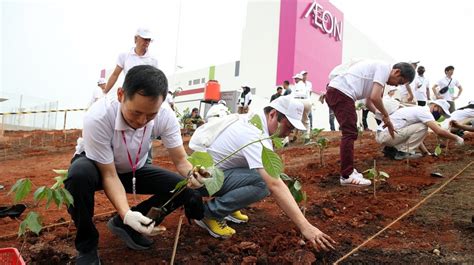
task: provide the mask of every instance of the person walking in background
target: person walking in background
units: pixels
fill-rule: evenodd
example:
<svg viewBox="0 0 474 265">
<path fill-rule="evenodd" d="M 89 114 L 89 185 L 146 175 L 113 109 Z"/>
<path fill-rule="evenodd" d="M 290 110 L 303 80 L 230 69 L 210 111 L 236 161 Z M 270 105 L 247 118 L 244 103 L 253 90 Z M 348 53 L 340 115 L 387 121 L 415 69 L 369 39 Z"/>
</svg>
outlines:
<svg viewBox="0 0 474 265">
<path fill-rule="evenodd" d="M 249 109 L 249 105 L 251 104 L 252 100 L 251 88 L 249 86 L 243 85 L 245 86 L 242 86 L 243 91 L 239 99 L 238 112 L 240 114 L 244 114 L 248 113 Z"/>
<path fill-rule="evenodd" d="M 429 81 L 424 76 L 425 69 L 423 66 L 419 66 L 417 69 L 418 74 L 415 79 L 413 83 L 414 95 L 416 99 L 419 106 L 425 106 L 427 102 L 430 98 L 429 85 Z"/>
<path fill-rule="evenodd" d="M 282 95 L 283 88 L 279 86 L 278 88 L 277 86 L 277 92 L 271 96 L 270 102 L 271 102 Z"/>
<path fill-rule="evenodd" d="M 91 99 L 87 106 L 87 108 L 90 108 L 92 105 L 94 103 L 100 99 L 101 98 L 106 96 L 105 89 L 106 84 L 106 80 L 104 78 L 100 78 L 98 81 L 97 86 L 93 91 L 93 94 Z"/>
<path fill-rule="evenodd" d="M 459 98 L 461 94 L 463 89 L 461 85 L 458 80 L 452 78 L 453 73 L 455 68 L 452 66 L 447 66 L 445 69 L 445 77 L 439 80 L 432 88 L 432 90 L 437 99 L 445 99 L 450 105 L 450 110 L 451 112 L 455 111 L 455 100 Z M 458 92 L 457 96 L 454 96 L 455 93 L 454 88 L 456 87 L 458 88 Z"/>
<path fill-rule="evenodd" d="M 340 174 L 340 181 L 341 185 L 367 186 L 371 184 L 370 180 L 363 178 L 363 175 L 356 170 L 354 166 L 354 142 L 357 138 L 358 134 L 357 129 L 357 116 L 355 106 L 355 101 L 362 99 L 366 99 L 366 107 L 374 113 L 379 110 L 382 115 L 382 120 L 388 129 L 389 134 L 394 137 L 395 132 L 391 121 L 382 101 L 383 91 L 386 84 L 395 86 L 399 85 L 403 85 L 413 81 L 416 72 L 410 64 L 401 62 L 391 66 L 390 64 L 376 61 L 367 60 L 363 60 L 344 68 L 339 72 L 334 74 L 329 84 L 326 95 L 326 100 L 330 108 L 333 109 L 341 129 L 342 133 L 342 137 L 340 145 L 340 159 L 341 163 Z M 342 67 L 338 66 L 331 73 Z"/>
<path fill-rule="evenodd" d="M 312 83 L 307 79 L 308 75 L 308 71 L 304 70 L 299 73 L 302 75 L 303 79 L 302 80 L 304 84 L 305 82 L 306 89 L 309 93 L 308 98 L 309 99 L 311 100 L 312 90 Z M 310 131 L 313 127 L 312 107 L 309 112 L 308 117 L 310 125 Z"/>
<path fill-rule="evenodd" d="M 158 63 L 156 59 L 152 56 L 149 53 L 148 47 L 153 40 L 151 31 L 146 28 L 138 28 L 134 37 L 135 45 L 129 52 L 121 53 L 118 57 L 115 68 L 106 85 L 105 91 L 106 95 L 115 84 L 121 72 L 123 71 L 125 76 L 131 68 L 138 65 L 150 65 L 158 68 Z"/>
<path fill-rule="evenodd" d="M 309 118 L 308 116 L 311 110 L 312 105 L 310 100 L 309 97 L 310 93 L 307 89 L 306 85 L 303 81 L 303 77 L 300 72 L 294 76 L 293 77 L 295 82 L 292 90 L 293 90 L 291 95 L 296 99 L 301 102 L 302 102 L 304 106 L 304 110 L 302 118 L 302 121 L 306 129 L 304 135 L 304 143 L 306 143 L 310 141 L 310 127 Z"/>
<path fill-rule="evenodd" d="M 283 95 L 287 95 L 291 94 L 292 90 L 291 90 L 289 81 L 287 80 L 286 79 L 283 83 L 283 87 L 284 91 Z"/>
</svg>

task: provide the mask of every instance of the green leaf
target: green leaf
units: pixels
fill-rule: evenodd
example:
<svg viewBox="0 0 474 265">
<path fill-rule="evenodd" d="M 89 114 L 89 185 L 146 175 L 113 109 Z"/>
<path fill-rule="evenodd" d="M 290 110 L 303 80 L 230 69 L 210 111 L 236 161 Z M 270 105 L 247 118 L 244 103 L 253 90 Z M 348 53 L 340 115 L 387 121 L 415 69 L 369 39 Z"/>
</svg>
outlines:
<svg viewBox="0 0 474 265">
<path fill-rule="evenodd" d="M 373 169 L 370 169 L 366 171 L 363 172 L 367 172 L 367 178 L 370 179 L 374 179 L 377 174 L 375 169 L 371 168 Z"/>
<path fill-rule="evenodd" d="M 311 134 L 313 137 L 317 137 L 324 129 L 325 128 L 315 128 L 311 130 Z"/>
<path fill-rule="evenodd" d="M 53 169 L 54 172 L 66 178 L 67 178 L 68 174 L 68 170 L 55 170 Z"/>
<path fill-rule="evenodd" d="M 263 146 L 261 158 L 262 156 L 262 161 L 264 168 L 269 175 L 275 178 L 279 177 L 283 170 L 283 164 L 280 157 L 274 152 L 268 148 L 263 145 L 262 144 L 262 148 Z"/>
<path fill-rule="evenodd" d="M 188 181 L 188 179 L 184 179 L 180 181 L 175 185 L 175 188 L 171 191 L 169 192 L 173 193 L 177 191 L 181 190 L 182 187 L 187 185 Z"/>
<path fill-rule="evenodd" d="M 328 143 L 328 139 L 324 137 L 322 137 L 317 140 L 317 144 L 322 148 L 320 149 L 324 149 L 326 148 Z"/>
<path fill-rule="evenodd" d="M 293 179 L 286 174 L 285 173 L 281 173 L 280 176 L 281 179 L 286 182 L 287 181 L 292 181 Z"/>
<path fill-rule="evenodd" d="M 290 191 L 293 197 L 297 203 L 301 202 L 304 199 L 303 192 L 299 190 L 295 190 L 294 188 L 291 188 Z"/>
<path fill-rule="evenodd" d="M 56 189 L 60 188 L 63 184 L 63 181 L 67 178 L 63 176 L 57 176 L 54 178 L 56 181 L 56 183 L 50 188 L 54 190 L 55 189 Z"/>
<path fill-rule="evenodd" d="M 46 189 L 48 188 L 45 186 L 41 186 L 43 187 L 40 187 L 35 191 L 34 196 L 34 201 L 37 203 L 38 202 L 46 196 L 45 188 Z"/>
<path fill-rule="evenodd" d="M 442 152 L 442 150 L 439 144 L 436 146 L 436 147 L 434 152 L 436 156 L 439 156 Z"/>
<path fill-rule="evenodd" d="M 20 236 L 24 235 L 27 230 L 28 229 L 38 235 L 42 228 L 41 220 L 38 214 L 37 213 L 32 211 L 28 213 L 27 217 L 20 223 L 18 234 Z"/>
<path fill-rule="evenodd" d="M 385 179 L 390 177 L 389 174 L 383 171 L 379 171 L 379 178 L 384 178 Z"/>
<path fill-rule="evenodd" d="M 300 182 L 297 180 L 296 180 L 293 185 L 294 189 L 298 191 L 301 190 L 302 186 Z"/>
<path fill-rule="evenodd" d="M 273 144 L 275 148 L 275 149 L 279 149 L 283 147 L 283 139 L 275 136 L 273 137 L 271 137 Z"/>
<path fill-rule="evenodd" d="M 17 181 L 10 191 L 9 194 L 13 192 L 15 193 L 14 199 L 14 203 L 16 203 L 24 199 L 29 193 L 31 189 L 32 184 L 30 180 L 28 178 L 24 178 Z"/>
<path fill-rule="evenodd" d="M 222 186 L 224 181 L 224 172 L 218 168 L 214 167 L 212 167 L 207 169 L 211 176 L 210 178 L 205 178 L 204 181 L 204 186 L 205 186 L 207 191 L 208 191 L 209 196 L 211 196 L 221 189 Z"/>
<path fill-rule="evenodd" d="M 54 201 L 58 208 L 60 208 L 63 202 L 63 198 L 61 193 L 60 190 L 55 189 L 54 191 L 53 189 L 53 196 L 52 196 L 54 200 Z"/>
<path fill-rule="evenodd" d="M 259 116 L 257 115 L 253 115 L 253 116 L 249 121 L 251 124 L 255 126 L 263 132 L 263 125 L 261 120 Z"/>
<path fill-rule="evenodd" d="M 205 152 L 194 151 L 187 159 L 193 166 L 197 166 L 200 165 L 206 168 L 211 167 L 215 164 L 214 163 L 212 157 L 209 153 Z"/>
<path fill-rule="evenodd" d="M 74 201 L 73 197 L 68 190 L 64 188 L 60 188 L 60 192 L 62 193 L 64 202 L 65 203 L 67 207 L 72 206 L 70 205 L 74 206 Z"/>
<path fill-rule="evenodd" d="M 46 192 L 46 196 L 45 196 L 47 199 L 46 205 L 46 209 L 48 209 L 50 205 L 50 204 L 53 200 L 53 190 L 51 189 L 46 189 L 45 192 Z"/>
</svg>

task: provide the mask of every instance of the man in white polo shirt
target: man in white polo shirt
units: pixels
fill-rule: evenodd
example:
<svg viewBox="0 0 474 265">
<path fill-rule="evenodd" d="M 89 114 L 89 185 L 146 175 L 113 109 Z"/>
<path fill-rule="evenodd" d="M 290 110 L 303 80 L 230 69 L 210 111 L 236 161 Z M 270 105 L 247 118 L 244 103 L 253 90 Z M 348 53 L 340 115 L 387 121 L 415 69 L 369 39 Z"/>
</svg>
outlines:
<svg viewBox="0 0 474 265">
<path fill-rule="evenodd" d="M 474 132 L 474 100 L 468 103 L 468 105 L 457 110 L 452 113 L 450 118 L 443 121 L 441 125 L 444 129 L 450 129 L 450 131 L 459 135 L 462 136 L 464 131 Z"/>
<path fill-rule="evenodd" d="M 106 84 L 106 80 L 104 78 L 100 78 L 98 81 L 97 86 L 93 91 L 93 94 L 91 99 L 89 103 L 88 104 L 87 108 L 90 108 L 92 105 L 94 103 L 100 99 L 100 98 L 105 97 L 105 92 L 104 94 Z"/>
<path fill-rule="evenodd" d="M 306 239 L 312 242 L 316 247 L 326 250 L 333 248 L 334 241 L 327 235 L 314 226 L 305 218 L 287 187 L 281 178 L 273 178 L 264 169 L 261 156 L 263 147 L 273 150 L 272 141 L 267 138 L 275 133 L 279 133 L 278 137 L 285 137 L 295 128 L 301 130 L 305 128 L 301 121 L 304 105 L 289 95 L 279 97 L 270 103 L 262 112 L 255 114 L 260 119 L 262 126 L 261 130 L 248 121 L 255 115 L 237 117 L 236 121 L 228 126 L 212 141 L 206 145 L 199 144 L 202 137 L 208 137 L 208 134 L 204 132 L 208 126 L 212 126 L 212 123 L 205 124 L 195 132 L 190 141 L 190 148 L 200 151 L 206 151 L 213 157 L 214 161 L 218 161 L 231 154 L 245 145 L 259 139 L 267 139 L 250 145 L 242 149 L 223 162 L 218 166 L 224 171 L 225 179 L 222 188 L 205 204 L 204 219 L 195 222 L 215 237 L 228 238 L 235 234 L 235 230 L 225 224 L 225 219 L 238 223 L 248 222 L 248 216 L 242 214 L 239 210 L 272 194 L 279 206 L 297 226 Z M 205 189 L 201 189 L 202 195 L 207 195 Z"/>
<path fill-rule="evenodd" d="M 425 70 L 424 66 L 420 66 L 416 69 L 418 74 L 416 77 L 413 83 L 414 95 L 417 101 L 417 105 L 420 106 L 425 106 L 427 102 L 430 98 L 429 86 L 429 82 L 427 78 L 424 77 Z"/>
<path fill-rule="evenodd" d="M 408 158 L 412 159 L 421 157 L 419 154 L 415 154 L 415 150 L 419 147 L 424 148 L 422 144 L 428 132 L 428 128 L 438 135 L 455 141 L 458 145 L 462 145 L 464 141 L 461 137 L 453 134 L 439 126 L 436 121 L 441 115 L 450 118 L 449 105 L 445 100 L 438 99 L 430 103 L 429 107 L 423 106 L 417 106 L 401 108 L 392 113 L 390 118 L 397 133 L 393 139 L 382 123 L 378 128 L 376 135 L 376 141 L 380 144 L 386 147 L 397 149 L 390 152 L 385 152 L 389 156 L 396 160 L 402 160 Z M 428 153 L 427 149 L 421 151 Z M 388 151 L 385 147 L 383 151 Z"/>
<path fill-rule="evenodd" d="M 134 37 L 135 47 L 128 52 L 123 53 L 119 54 L 117 61 L 116 66 L 112 74 L 109 78 L 105 89 L 105 93 L 109 92 L 116 82 L 123 69 L 125 76 L 132 67 L 139 65 L 150 65 L 158 68 L 158 62 L 154 57 L 149 54 L 148 48 L 150 44 L 153 40 L 151 31 L 146 28 L 138 28 Z"/>
<path fill-rule="evenodd" d="M 460 97 L 463 89 L 461 85 L 458 80 L 452 78 L 454 71 L 454 66 L 447 66 L 445 69 L 446 76 L 438 81 L 432 88 L 433 92 L 437 99 L 443 99 L 447 100 L 450 105 L 450 111 L 453 112 L 455 111 L 455 100 Z M 454 88 L 456 87 L 458 88 L 458 92 L 457 96 L 454 96 Z"/>
<path fill-rule="evenodd" d="M 303 103 L 304 109 L 302 119 L 305 128 L 304 139 L 305 143 L 309 142 L 310 138 L 310 127 L 309 114 L 311 110 L 312 105 L 309 97 L 311 92 L 307 89 L 310 87 L 306 85 L 303 80 L 303 74 L 299 73 L 293 76 L 293 78 L 295 83 L 292 89 L 292 93 L 291 94 L 294 98 Z"/>
<path fill-rule="evenodd" d="M 106 224 L 110 230 L 124 241 L 128 247 L 137 250 L 149 249 L 153 241 L 143 236 L 151 233 L 157 224 L 145 216 L 152 207 L 159 207 L 172 195 L 170 191 L 189 173 L 193 166 L 187 161 L 180 132 L 180 127 L 174 113 L 164 101 L 167 93 L 167 80 L 164 74 L 154 66 L 140 65 L 129 70 L 122 87 L 117 90 L 117 99 L 110 102 L 98 102 L 91 107 L 84 118 L 83 133 L 83 140 L 79 142 L 68 172 L 68 177 L 65 181 L 65 187 L 74 197 L 74 204 L 68 210 L 77 228 L 75 243 L 78 253 L 76 264 L 100 264 L 97 252 L 99 234 L 92 220 L 94 213 L 94 192 L 102 189 L 118 213 Z M 151 135 L 156 137 L 161 136 L 162 141 L 177 169 L 179 174 L 151 165 L 145 164 L 148 150 L 151 146 Z M 187 188 L 184 193 L 179 195 L 168 207 L 168 213 L 184 204 L 188 217 L 200 219 L 203 215 L 202 199 L 198 191 Z M 131 208 L 125 193 L 152 194 L 150 198 Z"/>
<path fill-rule="evenodd" d="M 409 63 L 398 63 L 392 66 L 386 63 L 368 60 L 363 60 L 351 65 L 347 70 L 345 70 L 333 77 L 329 84 L 326 95 L 326 101 L 331 109 L 333 110 L 340 126 L 342 133 L 340 148 L 341 172 L 340 181 L 341 185 L 365 186 L 371 184 L 371 181 L 364 178 L 354 167 L 354 142 L 357 138 L 358 134 L 357 127 L 357 116 L 355 108 L 355 101 L 362 99 L 366 99 L 366 107 L 374 113 L 378 110 L 382 115 L 382 119 L 389 130 L 390 134 L 394 137 L 394 130 L 388 114 L 383 104 L 382 98 L 385 84 L 394 86 L 406 84 L 413 81 L 415 74 L 415 70 Z"/>
</svg>

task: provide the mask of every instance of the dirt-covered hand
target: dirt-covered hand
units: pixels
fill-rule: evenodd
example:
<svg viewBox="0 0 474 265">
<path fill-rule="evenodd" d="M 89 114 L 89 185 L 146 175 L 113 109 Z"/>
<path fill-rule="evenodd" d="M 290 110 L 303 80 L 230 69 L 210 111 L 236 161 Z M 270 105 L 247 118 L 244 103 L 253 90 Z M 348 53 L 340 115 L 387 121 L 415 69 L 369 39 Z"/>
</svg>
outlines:
<svg viewBox="0 0 474 265">
<path fill-rule="evenodd" d="M 395 136 L 395 130 L 393 125 L 389 117 L 388 116 L 384 116 L 382 119 L 384 123 L 384 129 L 386 126 L 392 138 L 396 137 Z"/>
<path fill-rule="evenodd" d="M 146 235 L 150 235 L 153 231 L 155 223 L 154 224 L 153 220 L 145 216 L 141 213 L 136 211 L 128 210 L 124 217 L 123 223 L 131 227 L 138 232 Z"/>
<path fill-rule="evenodd" d="M 456 136 L 456 145 L 460 146 L 464 145 L 464 139 L 462 137 Z"/>
<path fill-rule="evenodd" d="M 320 250 L 328 251 L 333 250 L 335 249 L 333 245 L 337 244 L 336 243 L 332 238 L 321 231 L 317 228 L 313 226 L 307 231 L 303 231 L 303 236 L 313 244 L 317 251 L 322 251 Z"/>
<path fill-rule="evenodd" d="M 192 189 L 197 189 L 201 188 L 204 184 L 204 179 L 210 177 L 210 173 L 209 172 L 205 170 L 205 168 L 200 166 L 196 166 L 189 172 L 188 176 L 189 180 L 188 183 L 188 187 Z"/>
</svg>

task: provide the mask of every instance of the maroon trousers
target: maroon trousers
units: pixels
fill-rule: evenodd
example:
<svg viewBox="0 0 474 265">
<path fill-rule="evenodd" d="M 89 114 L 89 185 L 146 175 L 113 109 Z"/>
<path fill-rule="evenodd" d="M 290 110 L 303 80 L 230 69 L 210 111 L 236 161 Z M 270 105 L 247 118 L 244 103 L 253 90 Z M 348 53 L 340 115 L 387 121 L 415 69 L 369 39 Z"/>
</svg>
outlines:
<svg viewBox="0 0 474 265">
<path fill-rule="evenodd" d="M 342 131 L 342 137 L 340 145 L 340 154 L 341 168 L 340 172 L 341 176 L 348 176 L 352 174 L 354 167 L 354 143 L 358 136 L 357 125 L 357 117 L 354 100 L 335 88 L 328 87 L 326 95 L 326 101 L 328 105 L 334 112 L 336 118 L 340 126 L 340 130 Z"/>
</svg>

